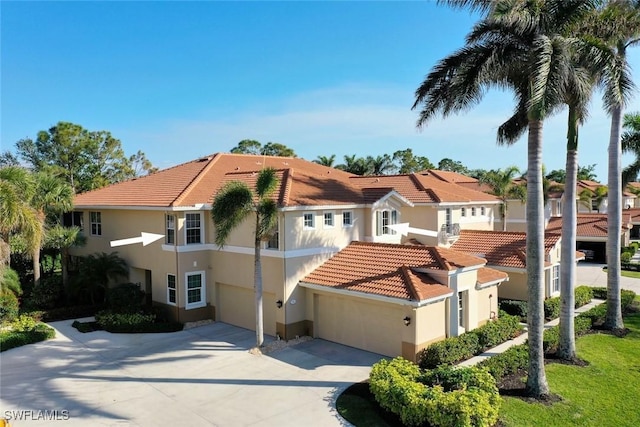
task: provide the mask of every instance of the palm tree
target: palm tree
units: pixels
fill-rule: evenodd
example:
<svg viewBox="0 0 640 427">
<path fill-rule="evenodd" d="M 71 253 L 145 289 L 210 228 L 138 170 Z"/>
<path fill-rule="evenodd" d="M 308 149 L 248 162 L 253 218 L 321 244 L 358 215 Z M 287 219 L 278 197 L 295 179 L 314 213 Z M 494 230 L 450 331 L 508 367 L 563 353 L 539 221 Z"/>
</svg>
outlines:
<svg viewBox="0 0 640 427">
<path fill-rule="evenodd" d="M 64 181 L 57 177 L 43 173 L 37 173 L 35 176 L 35 192 L 29 204 L 37 211 L 37 218 L 44 230 L 48 217 L 58 218 L 65 212 L 70 211 L 73 207 L 73 200 L 74 192 L 72 187 Z M 40 252 L 43 241 L 39 241 L 34 248 L 32 255 L 34 280 L 34 286 L 38 287 L 40 279 Z"/>
<path fill-rule="evenodd" d="M 599 186 L 594 190 L 586 188 L 579 193 L 579 202 L 584 206 L 588 208 L 590 213 L 592 212 L 594 205 L 598 213 L 600 213 L 600 208 L 602 204 L 608 195 L 608 191 L 607 187 L 603 186 Z"/>
<path fill-rule="evenodd" d="M 82 233 L 80 228 L 75 226 L 71 227 L 65 227 L 59 224 L 56 224 L 48 229 L 45 246 L 59 250 L 61 254 L 62 280 L 63 285 L 69 297 L 69 249 L 74 246 L 83 246 L 86 242 L 86 238 Z"/>
<path fill-rule="evenodd" d="M 388 171 L 394 168 L 393 159 L 387 154 L 383 154 L 385 155 L 375 157 L 369 156 L 365 159 L 369 170 L 367 174 L 374 175 L 384 175 Z"/>
<path fill-rule="evenodd" d="M 369 171 L 369 166 L 365 158 L 359 157 L 355 155 L 345 155 L 344 158 L 345 163 L 337 165 L 336 168 L 357 175 L 367 175 Z"/>
<path fill-rule="evenodd" d="M 43 230 L 42 224 L 38 219 L 38 213 L 29 203 L 34 194 L 35 185 L 32 174 L 25 169 L 17 166 L 0 167 L 0 252 L 2 256 L 0 260 L 0 266 L 9 266 L 10 256 L 9 236 L 15 232 L 20 232 L 25 239 L 29 252 L 33 253 L 39 246 L 42 238 Z"/>
<path fill-rule="evenodd" d="M 96 296 L 103 290 L 103 302 L 108 290 L 109 282 L 128 277 L 129 273 L 127 263 L 114 252 L 109 254 L 102 252 L 89 255 L 83 259 L 80 268 L 78 280 L 80 284 L 80 288 L 87 292 L 92 304 L 96 304 Z"/>
<path fill-rule="evenodd" d="M 319 155 L 316 160 L 312 162 L 317 163 L 321 165 L 329 167 L 333 167 L 335 160 L 336 156 L 337 155 L 333 154 L 330 156 L 325 156 Z"/>
<path fill-rule="evenodd" d="M 544 292 L 544 220 L 542 174 L 542 130 L 544 120 L 555 112 L 561 105 L 570 67 L 570 53 L 575 41 L 562 36 L 593 7 L 590 0 L 550 0 L 535 2 L 453 0 L 448 3 L 486 10 L 486 17 L 475 26 L 467 38 L 467 45 L 438 63 L 416 91 L 416 100 L 412 108 L 422 105 L 418 126 L 424 125 L 439 111 L 444 116 L 467 109 L 480 100 L 489 87 L 513 88 L 517 101 L 515 112 L 498 130 L 498 142 L 510 144 L 516 141 L 524 129 L 528 128 L 527 215 L 527 249 L 529 357 L 529 373 L 526 387 L 529 394 L 538 397 L 549 394 L 544 367 L 542 335 L 544 322 L 543 308 Z"/>
<path fill-rule="evenodd" d="M 499 198 L 503 202 L 500 206 L 500 212 L 503 223 L 503 231 L 507 231 L 507 215 L 508 207 L 507 202 L 511 199 L 516 199 L 522 201 L 526 201 L 526 187 L 514 183 L 514 179 L 520 172 L 516 166 L 511 166 L 503 170 L 492 170 L 485 174 L 479 181 L 490 186 L 492 190 L 491 193 Z"/>
<path fill-rule="evenodd" d="M 216 195 L 213 202 L 211 215 L 216 231 L 215 243 L 220 247 L 224 246 L 231 232 L 255 211 L 254 258 L 254 277 L 256 324 L 256 347 L 261 347 L 264 341 L 263 324 L 263 290 L 261 260 L 261 243 L 270 237 L 277 223 L 277 202 L 271 197 L 277 187 L 279 181 L 273 168 L 265 168 L 258 174 L 254 193 L 244 182 L 236 181 L 228 182 Z"/>
<path fill-rule="evenodd" d="M 625 114 L 623 122 L 623 128 L 625 131 L 621 138 L 622 150 L 625 153 L 632 153 L 635 157 L 633 163 L 628 166 L 623 170 L 622 177 L 623 187 L 626 187 L 629 182 L 637 181 L 638 173 L 640 173 L 640 112 Z"/>
</svg>

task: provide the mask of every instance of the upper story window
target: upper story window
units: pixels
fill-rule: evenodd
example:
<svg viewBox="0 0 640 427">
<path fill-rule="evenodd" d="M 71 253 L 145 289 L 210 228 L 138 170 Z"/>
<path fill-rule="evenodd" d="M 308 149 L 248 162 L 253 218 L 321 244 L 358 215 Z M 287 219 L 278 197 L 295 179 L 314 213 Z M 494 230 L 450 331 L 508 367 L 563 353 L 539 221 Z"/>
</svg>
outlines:
<svg viewBox="0 0 640 427">
<path fill-rule="evenodd" d="M 166 225 L 165 228 L 165 243 L 168 244 L 175 244 L 175 222 L 176 218 L 175 215 L 166 215 L 165 218 Z"/>
<path fill-rule="evenodd" d="M 276 226 L 273 232 L 273 233 L 268 240 L 266 244 L 266 248 L 269 249 L 279 249 L 279 226 L 276 222 Z"/>
<path fill-rule="evenodd" d="M 306 229 L 313 229 L 315 228 L 314 219 L 314 213 L 304 213 L 303 216 L 303 228 Z"/>
<path fill-rule="evenodd" d="M 467 208 L 463 207 L 461 209 L 461 215 L 462 217 L 466 217 L 466 209 Z"/>
<path fill-rule="evenodd" d="M 65 227 L 69 227 L 76 226 L 83 230 L 83 212 L 79 211 L 70 212 L 64 213 L 63 218 L 63 224 Z"/>
<path fill-rule="evenodd" d="M 484 216 L 486 214 L 486 210 L 484 206 L 480 208 L 480 215 Z"/>
<path fill-rule="evenodd" d="M 471 216 L 476 216 L 476 207 L 472 207 L 471 210 Z"/>
<path fill-rule="evenodd" d="M 388 226 L 396 223 L 397 225 L 398 219 L 398 215 L 397 210 L 385 210 L 381 211 L 376 211 L 376 235 L 392 235 L 397 233 Z"/>
<path fill-rule="evenodd" d="M 167 302 L 172 305 L 175 305 L 177 300 L 176 295 L 176 276 L 171 274 L 170 273 L 167 277 Z"/>
<path fill-rule="evenodd" d="M 333 228 L 334 226 L 334 216 L 333 212 L 324 212 L 323 215 L 323 224 L 324 228 Z"/>
<path fill-rule="evenodd" d="M 186 244 L 198 244 L 202 243 L 202 234 L 201 217 L 201 213 L 185 213 L 185 222 Z"/>
<path fill-rule="evenodd" d="M 452 221 L 452 213 L 451 208 L 446 208 L 445 211 L 445 224 L 450 225 Z"/>
<path fill-rule="evenodd" d="M 342 216 L 342 221 L 343 227 L 351 227 L 353 224 L 353 212 L 351 211 L 343 211 Z"/>
<path fill-rule="evenodd" d="M 91 235 L 97 236 L 101 236 L 102 234 L 101 212 L 90 212 L 90 217 Z"/>
</svg>

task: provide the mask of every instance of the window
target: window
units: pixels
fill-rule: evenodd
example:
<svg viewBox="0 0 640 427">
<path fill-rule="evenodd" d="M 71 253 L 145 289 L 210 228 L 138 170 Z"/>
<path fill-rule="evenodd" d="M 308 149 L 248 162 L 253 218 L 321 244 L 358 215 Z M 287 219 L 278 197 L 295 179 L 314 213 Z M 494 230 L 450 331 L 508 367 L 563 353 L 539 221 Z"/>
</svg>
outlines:
<svg viewBox="0 0 640 427">
<path fill-rule="evenodd" d="M 466 209 L 467 208 L 463 207 L 461 209 L 461 215 L 462 217 L 466 217 Z"/>
<path fill-rule="evenodd" d="M 65 227 L 69 227 L 76 226 L 83 230 L 83 212 L 77 211 L 65 213 L 63 215 L 63 224 Z"/>
<path fill-rule="evenodd" d="M 176 276 L 171 274 L 170 273 L 167 277 L 167 302 L 170 304 L 175 305 L 177 301 L 176 294 Z"/>
<path fill-rule="evenodd" d="M 458 315 L 459 327 L 461 328 L 465 328 L 465 324 L 464 301 L 464 292 L 458 292 Z"/>
<path fill-rule="evenodd" d="M 343 227 L 351 227 L 353 224 L 353 216 L 351 211 L 343 211 L 342 217 L 343 221 Z"/>
<path fill-rule="evenodd" d="M 471 210 L 471 216 L 476 216 L 476 207 L 472 207 Z"/>
<path fill-rule="evenodd" d="M 324 224 L 324 228 L 333 228 L 334 226 L 334 216 L 333 212 L 324 212 L 323 215 Z"/>
<path fill-rule="evenodd" d="M 101 236 L 102 234 L 101 213 L 102 212 L 90 212 L 91 235 L 97 236 Z"/>
<path fill-rule="evenodd" d="M 480 208 L 480 215 L 483 216 L 485 215 L 486 211 L 484 206 Z"/>
<path fill-rule="evenodd" d="M 303 228 L 306 229 L 314 229 L 314 214 L 312 213 L 304 213 L 303 216 Z"/>
<path fill-rule="evenodd" d="M 165 239 L 165 243 L 168 244 L 175 244 L 175 215 L 166 215 L 166 222 Z"/>
<path fill-rule="evenodd" d="M 552 269 L 551 284 L 551 293 L 555 293 L 560 292 L 560 267 L 559 265 L 555 265 Z"/>
<path fill-rule="evenodd" d="M 268 249 L 279 249 L 279 226 L 277 222 L 275 228 L 266 245 L 267 250 Z"/>
<path fill-rule="evenodd" d="M 185 216 L 186 224 L 185 228 L 186 236 L 186 244 L 198 244 L 202 243 L 201 213 L 187 213 Z"/>
<path fill-rule="evenodd" d="M 383 235 L 393 235 L 397 233 L 388 227 L 390 226 L 388 225 L 397 224 L 397 210 L 385 210 L 381 211 L 376 211 L 376 230 L 378 236 Z"/>
<path fill-rule="evenodd" d="M 196 308 L 205 306 L 204 272 L 197 272 L 193 273 L 186 273 L 186 303 L 185 308 L 188 309 Z"/>
<path fill-rule="evenodd" d="M 446 208 L 445 211 L 445 223 L 447 228 L 447 232 L 450 232 L 452 219 L 452 213 L 451 208 Z"/>
</svg>

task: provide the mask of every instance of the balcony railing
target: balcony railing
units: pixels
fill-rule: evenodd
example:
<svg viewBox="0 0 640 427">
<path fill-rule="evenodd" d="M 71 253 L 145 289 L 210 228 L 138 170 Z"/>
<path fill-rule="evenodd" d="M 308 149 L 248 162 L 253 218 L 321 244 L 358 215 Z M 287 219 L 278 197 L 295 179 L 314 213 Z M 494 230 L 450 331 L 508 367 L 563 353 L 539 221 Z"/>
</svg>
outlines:
<svg viewBox="0 0 640 427">
<path fill-rule="evenodd" d="M 457 240 L 460 234 L 460 224 L 456 223 L 452 224 L 451 223 L 447 224 L 443 224 L 439 233 L 438 234 L 438 239 L 439 243 L 444 244 L 452 243 L 452 241 Z"/>
</svg>

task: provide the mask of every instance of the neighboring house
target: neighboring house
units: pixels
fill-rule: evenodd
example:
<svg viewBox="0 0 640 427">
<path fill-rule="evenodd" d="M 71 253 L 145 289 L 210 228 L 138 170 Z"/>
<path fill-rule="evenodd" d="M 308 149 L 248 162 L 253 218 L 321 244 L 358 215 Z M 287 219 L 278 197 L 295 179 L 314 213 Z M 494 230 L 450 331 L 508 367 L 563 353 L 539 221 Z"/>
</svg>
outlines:
<svg viewBox="0 0 640 427">
<path fill-rule="evenodd" d="M 606 263 L 606 245 L 608 234 L 608 222 L 606 214 L 590 213 L 579 213 L 577 216 L 576 239 L 576 245 L 577 249 L 586 255 L 586 260 L 595 262 Z M 630 232 L 632 228 L 632 213 L 636 213 L 635 210 L 625 210 L 622 215 L 621 246 L 628 246 L 630 241 Z M 546 228 L 546 233 L 561 233 L 562 225 L 562 217 L 552 218 Z"/>
<path fill-rule="evenodd" d="M 487 266 L 509 274 L 509 282 L 499 287 L 498 294 L 500 298 L 523 300 L 527 300 L 526 240 L 526 232 L 513 232 L 466 230 L 461 233 L 459 240 L 451 245 L 451 249 L 486 259 Z M 544 250 L 545 298 L 558 296 L 560 291 L 560 234 L 546 233 L 544 241 Z"/>
<path fill-rule="evenodd" d="M 640 208 L 630 208 L 623 211 L 623 215 L 625 214 L 629 215 L 630 219 L 629 222 L 631 223 L 632 227 L 629 233 L 630 240 L 640 240 Z"/>
<path fill-rule="evenodd" d="M 476 328 L 497 315 L 497 286 L 507 279 L 507 274 L 484 266 L 487 260 L 448 249 L 439 247 L 353 242 L 300 281 L 300 285 L 307 289 L 306 298 L 307 319 L 314 336 L 389 356 L 400 355 L 415 362 L 417 353 L 431 343 Z"/>
</svg>

